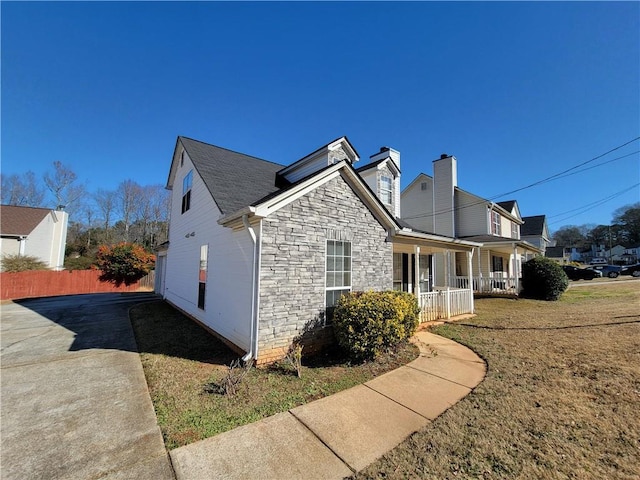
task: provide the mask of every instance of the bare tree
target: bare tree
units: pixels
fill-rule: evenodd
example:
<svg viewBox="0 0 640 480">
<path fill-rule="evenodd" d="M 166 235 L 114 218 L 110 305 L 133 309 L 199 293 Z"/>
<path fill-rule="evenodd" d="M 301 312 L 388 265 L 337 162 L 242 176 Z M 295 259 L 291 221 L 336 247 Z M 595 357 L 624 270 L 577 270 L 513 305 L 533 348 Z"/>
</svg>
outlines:
<svg viewBox="0 0 640 480">
<path fill-rule="evenodd" d="M 118 186 L 117 195 L 117 200 L 118 208 L 123 224 L 125 241 L 130 241 L 130 228 L 136 218 L 137 203 L 141 197 L 141 192 L 142 188 L 139 184 L 132 180 L 125 180 Z"/>
<path fill-rule="evenodd" d="M 45 173 L 44 180 L 46 186 L 52 194 L 55 200 L 56 207 L 64 207 L 68 208 L 71 204 L 76 204 L 86 193 L 85 186 L 77 183 L 77 175 L 69 168 L 64 165 L 59 161 L 53 161 L 54 171 Z"/>
<path fill-rule="evenodd" d="M 104 232 L 106 237 L 107 243 L 110 239 L 110 231 L 112 219 L 115 213 L 117 205 L 117 192 L 103 189 L 99 189 L 93 196 L 95 202 L 102 216 Z"/>
<path fill-rule="evenodd" d="M 39 207 L 43 206 L 45 194 L 43 187 L 38 182 L 35 175 L 31 170 L 21 175 L 1 175 L 2 203 L 10 205 L 23 206 Z"/>
</svg>

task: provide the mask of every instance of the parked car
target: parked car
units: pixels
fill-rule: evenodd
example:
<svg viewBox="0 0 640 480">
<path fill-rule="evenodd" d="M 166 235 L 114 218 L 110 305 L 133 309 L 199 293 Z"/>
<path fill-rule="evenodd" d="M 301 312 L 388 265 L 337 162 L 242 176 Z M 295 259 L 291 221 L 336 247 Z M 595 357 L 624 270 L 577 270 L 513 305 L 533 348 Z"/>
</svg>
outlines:
<svg viewBox="0 0 640 480">
<path fill-rule="evenodd" d="M 601 272 L 603 277 L 606 276 L 610 278 L 615 278 L 619 276 L 622 269 L 622 266 L 610 265 L 595 265 L 587 268 L 589 269 Z"/>
<path fill-rule="evenodd" d="M 640 263 L 637 264 L 624 267 L 623 267 L 620 273 L 622 275 L 630 275 L 634 277 L 640 277 Z"/>
<path fill-rule="evenodd" d="M 570 280 L 591 280 L 595 278 L 602 278 L 602 273 L 598 271 L 590 269 L 583 269 L 570 265 L 561 266 Z"/>
<path fill-rule="evenodd" d="M 595 257 L 597 258 L 593 258 L 590 262 L 591 265 L 605 265 L 608 263 L 606 259 L 601 257 Z"/>
</svg>

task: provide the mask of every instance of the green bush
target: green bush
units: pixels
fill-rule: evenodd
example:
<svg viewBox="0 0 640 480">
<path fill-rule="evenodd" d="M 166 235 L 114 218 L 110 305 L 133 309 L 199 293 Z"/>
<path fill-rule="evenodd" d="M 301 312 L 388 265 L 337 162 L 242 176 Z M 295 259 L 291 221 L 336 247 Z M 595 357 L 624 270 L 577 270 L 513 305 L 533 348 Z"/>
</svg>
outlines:
<svg viewBox="0 0 640 480">
<path fill-rule="evenodd" d="M 411 337 L 417 328 L 419 309 L 417 300 L 413 295 L 394 291 L 372 292 L 353 292 L 341 297 L 334 311 L 333 325 L 336 338 L 339 345 L 344 349 L 356 360 L 368 360 L 376 357 L 387 349 Z"/>
<path fill-rule="evenodd" d="M 567 276 L 560 265 L 551 259 L 544 257 L 536 257 L 522 264 L 522 288 L 521 297 L 552 301 L 556 301 L 568 287 L 569 281 Z"/>
<path fill-rule="evenodd" d="M 34 270 L 46 270 L 48 267 L 45 262 L 34 256 L 22 256 L 18 254 L 8 254 L 2 256 L 2 271 L 14 273 L 18 272 Z"/>
</svg>

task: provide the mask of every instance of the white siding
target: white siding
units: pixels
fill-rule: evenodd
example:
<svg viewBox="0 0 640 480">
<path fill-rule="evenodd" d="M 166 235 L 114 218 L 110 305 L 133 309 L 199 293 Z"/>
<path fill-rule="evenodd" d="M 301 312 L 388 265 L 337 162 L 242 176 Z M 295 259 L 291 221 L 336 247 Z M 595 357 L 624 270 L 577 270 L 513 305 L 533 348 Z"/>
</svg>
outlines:
<svg viewBox="0 0 640 480">
<path fill-rule="evenodd" d="M 27 237 L 24 254 L 34 256 L 39 258 L 46 263 L 49 268 L 56 269 L 62 268 L 64 261 L 64 253 L 66 242 L 66 234 L 68 214 L 66 212 L 56 211 L 48 214 L 34 229 Z"/>
<path fill-rule="evenodd" d="M 450 237 L 456 237 L 458 234 L 455 230 L 455 217 L 454 192 L 457 185 L 457 164 L 454 157 L 448 157 L 433 162 L 434 174 L 434 224 L 435 228 L 434 233 Z"/>
<path fill-rule="evenodd" d="M 365 171 L 360 174 L 365 182 L 374 193 L 374 194 L 378 195 L 377 176 L 377 169 L 372 168 Z"/>
<path fill-rule="evenodd" d="M 458 236 L 463 237 L 477 235 L 491 234 L 489 219 L 489 215 L 486 202 L 484 202 L 478 197 L 461 190 L 456 190 L 455 199 L 456 197 L 456 227 Z"/>
<path fill-rule="evenodd" d="M 422 174 L 409 187 L 402 192 L 401 197 L 401 207 L 402 217 L 405 221 L 419 229 L 429 232 L 434 232 L 433 215 L 433 179 L 426 175 Z M 426 183 L 426 189 L 422 191 L 422 183 Z"/>
<path fill-rule="evenodd" d="M 20 246 L 20 241 L 16 238 L 12 238 L 9 237 L 5 238 L 0 238 L 0 255 L 15 255 L 19 254 Z"/>
<path fill-rule="evenodd" d="M 171 222 L 165 274 L 165 298 L 241 348 L 248 350 L 250 341 L 253 244 L 247 231 L 243 230 L 235 232 L 216 223 L 220 213 L 211 195 L 194 168 L 190 210 L 181 215 L 182 179 L 193 166 L 186 153 L 184 166 L 177 168 L 171 204 Z M 204 244 L 209 245 L 208 273 L 204 311 L 197 307 L 200 249 Z"/>
</svg>

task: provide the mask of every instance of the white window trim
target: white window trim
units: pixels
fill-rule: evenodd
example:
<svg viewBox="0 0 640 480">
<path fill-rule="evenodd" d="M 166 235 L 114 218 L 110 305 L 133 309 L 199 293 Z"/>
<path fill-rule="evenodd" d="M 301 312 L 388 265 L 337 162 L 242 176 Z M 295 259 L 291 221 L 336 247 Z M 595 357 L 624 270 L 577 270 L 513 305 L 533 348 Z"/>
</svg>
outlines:
<svg viewBox="0 0 640 480">
<path fill-rule="evenodd" d="M 502 219 L 500 213 L 492 209 L 491 214 L 491 233 L 494 235 L 501 236 L 501 229 Z"/>
<path fill-rule="evenodd" d="M 350 292 L 352 291 L 353 277 L 353 255 L 352 242 L 348 240 L 341 240 L 327 239 L 325 242 L 325 256 L 324 263 L 325 261 L 324 278 L 324 305 L 325 309 L 330 307 L 327 307 L 327 292 L 332 291 L 340 291 L 344 290 Z M 339 242 L 344 244 L 347 243 L 350 245 L 350 254 L 348 258 L 352 259 L 351 260 L 350 265 L 350 269 L 348 272 L 350 275 L 350 286 L 327 287 L 327 277 L 328 269 L 327 271 L 328 247 L 328 242 Z M 346 258 L 344 255 L 340 258 Z M 342 270 L 343 274 L 346 270 Z"/>
<path fill-rule="evenodd" d="M 393 178 L 383 173 L 380 177 L 380 199 L 382 203 L 389 206 L 393 205 Z M 385 180 L 388 180 L 388 189 L 385 181 Z M 389 203 L 385 197 L 388 193 L 388 197 Z"/>
</svg>

